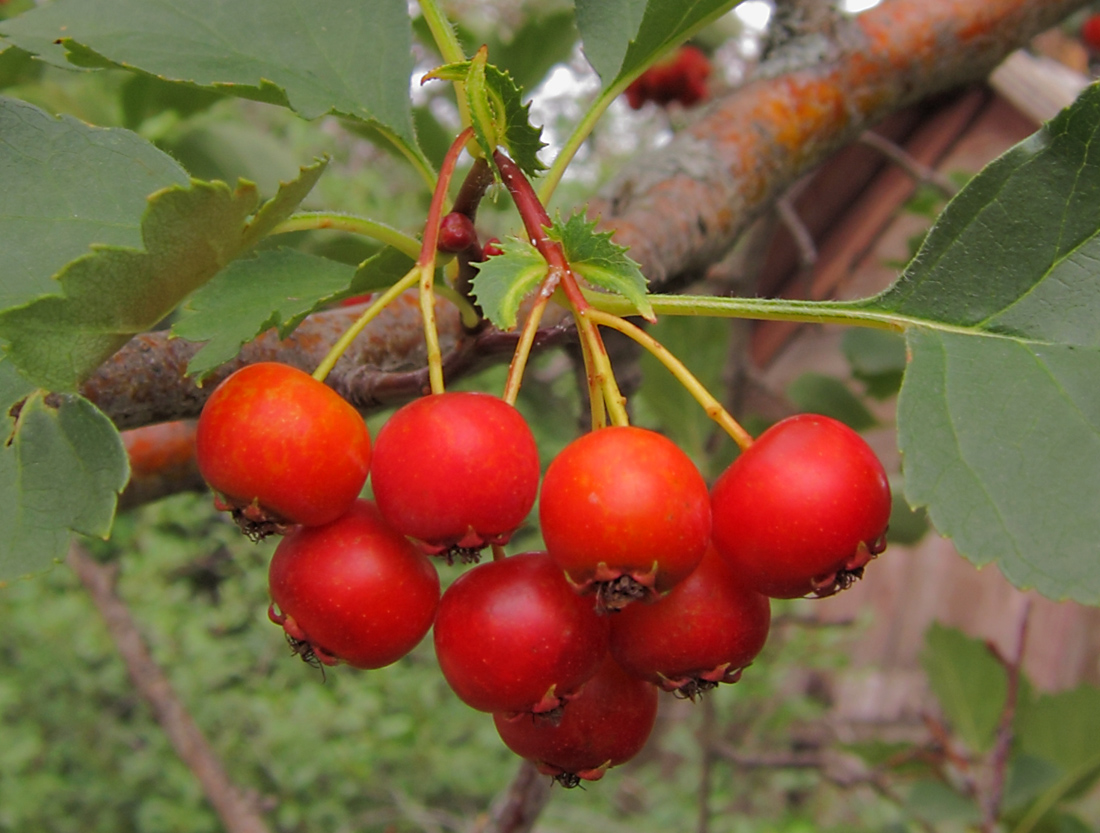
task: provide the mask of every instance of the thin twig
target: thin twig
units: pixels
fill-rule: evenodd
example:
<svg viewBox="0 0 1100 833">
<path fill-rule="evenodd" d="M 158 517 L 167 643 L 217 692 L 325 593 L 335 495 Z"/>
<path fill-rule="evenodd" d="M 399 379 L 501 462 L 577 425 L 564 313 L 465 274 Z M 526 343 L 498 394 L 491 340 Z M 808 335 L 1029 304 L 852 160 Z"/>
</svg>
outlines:
<svg viewBox="0 0 1100 833">
<path fill-rule="evenodd" d="M 993 652 L 1003 664 L 1007 674 L 1006 699 L 1000 715 L 993 748 L 990 754 L 990 778 L 989 789 L 982 802 L 982 833 L 994 833 L 997 828 L 1007 775 L 1007 765 L 1014 737 L 1013 726 L 1018 700 L 1023 658 L 1025 650 L 1031 609 L 1031 600 L 1027 598 L 1020 615 L 1015 655 L 1010 659 L 1002 658 L 998 652 Z"/>
<path fill-rule="evenodd" d="M 117 568 L 101 565 L 80 545 L 74 543 L 70 548 L 67 561 L 89 593 L 99 612 L 137 690 L 152 710 L 155 718 L 184 762 L 192 771 L 228 833 L 268 833 L 268 828 L 254 803 L 232 783 L 225 769 L 185 706 L 172 689 L 170 681 L 154 660 L 128 608 L 116 591 Z"/>
<path fill-rule="evenodd" d="M 935 187 L 949 198 L 955 195 L 958 189 L 948 177 L 917 159 L 900 146 L 871 130 L 865 130 L 860 135 L 858 141 L 877 150 L 901 168 L 920 184 L 926 183 Z"/>
<path fill-rule="evenodd" d="M 528 833 L 533 827 L 542 811 L 550 799 L 552 782 L 550 778 L 539 773 L 535 765 L 527 761 L 523 761 L 507 789 L 494 801 L 485 825 L 479 829 L 478 833 Z"/>
</svg>

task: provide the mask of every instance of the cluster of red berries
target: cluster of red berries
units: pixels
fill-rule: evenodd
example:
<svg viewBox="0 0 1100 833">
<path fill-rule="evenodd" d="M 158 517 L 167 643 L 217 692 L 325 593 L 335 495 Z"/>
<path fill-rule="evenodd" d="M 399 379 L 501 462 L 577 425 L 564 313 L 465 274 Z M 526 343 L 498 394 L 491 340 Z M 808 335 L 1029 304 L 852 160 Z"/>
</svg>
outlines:
<svg viewBox="0 0 1100 833">
<path fill-rule="evenodd" d="M 360 415 L 326 385 L 284 364 L 257 364 L 234 373 L 212 394 L 199 421 L 196 441 L 199 466 L 219 502 L 254 534 L 282 533 L 270 567 L 271 619 L 281 625 L 295 651 L 311 662 L 376 668 L 392 663 L 415 647 L 433 626 L 436 656 L 448 685 L 471 708 L 491 713 L 504 744 L 568 786 L 596 777 L 639 752 L 654 725 L 660 689 L 691 698 L 721 682 L 735 682 L 764 646 L 770 625 L 770 597 L 820 596 L 844 588 L 882 546 L 891 500 L 883 467 L 858 434 L 829 418 L 805 415 L 783 420 L 764 434 L 709 489 L 695 466 L 675 444 L 655 431 L 623 426 L 600 429 L 576 439 L 551 462 L 541 482 L 537 445 L 523 417 L 507 402 L 486 393 L 454 392 L 425 396 L 395 411 L 372 443 Z M 545 550 L 504 557 L 502 547 L 532 509 L 537 496 Z M 469 563 L 491 545 L 494 557 L 465 571 L 443 593 L 429 554 Z M 375 502 L 358 498 L 370 472 Z"/>
<path fill-rule="evenodd" d="M 625 93 L 630 108 L 640 110 L 648 100 L 665 107 L 675 100 L 688 108 L 706 99 L 708 94 L 707 81 L 711 71 L 710 61 L 703 51 L 691 45 L 684 45 L 669 56 L 649 67 L 626 88 Z"/>
</svg>

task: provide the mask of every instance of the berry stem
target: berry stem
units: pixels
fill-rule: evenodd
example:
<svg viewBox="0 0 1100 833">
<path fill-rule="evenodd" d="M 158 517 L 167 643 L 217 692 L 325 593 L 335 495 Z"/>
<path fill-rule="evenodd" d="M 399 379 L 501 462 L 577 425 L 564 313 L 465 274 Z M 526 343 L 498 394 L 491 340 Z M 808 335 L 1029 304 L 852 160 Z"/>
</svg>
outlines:
<svg viewBox="0 0 1100 833">
<path fill-rule="evenodd" d="M 439 344 L 435 310 L 435 295 L 433 288 L 437 254 L 437 247 L 444 203 L 459 157 L 473 133 L 472 128 L 466 127 L 456 138 L 448 150 L 441 166 L 429 209 L 419 255 L 415 269 L 419 275 L 419 300 L 423 323 L 431 389 L 432 393 L 442 393 L 445 389 L 442 364 L 442 354 Z"/>
<path fill-rule="evenodd" d="M 588 318 L 586 314 L 590 307 L 571 270 L 561 245 L 546 233 L 552 223 L 543 205 L 526 177 L 516 164 L 500 150 L 495 150 L 494 159 L 524 224 L 528 236 L 550 267 L 547 276 L 539 290 L 540 299 L 547 299 L 559 285 L 570 306 L 580 334 L 589 384 L 594 429 L 603 423 L 603 405 L 613 425 L 628 425 L 629 420 L 625 407 L 625 399 L 619 390 L 609 358 L 597 328 Z M 525 363 L 526 356 L 519 362 L 512 362 L 520 374 Z M 518 380 L 513 383 L 510 377 L 509 388 L 518 388 Z"/>
<path fill-rule="evenodd" d="M 339 359 L 365 327 L 382 312 L 385 307 L 405 291 L 417 285 L 419 278 L 419 269 L 415 267 L 369 305 L 359 318 L 343 333 L 311 375 L 319 381 L 324 381 Z"/>
<path fill-rule="evenodd" d="M 746 450 L 753 443 L 753 438 L 687 368 L 683 363 L 655 338 L 637 326 L 617 316 L 589 307 L 587 314 L 593 323 L 614 329 L 626 335 L 641 345 L 657 358 L 692 395 L 710 418 L 726 431 L 742 450 Z"/>
</svg>

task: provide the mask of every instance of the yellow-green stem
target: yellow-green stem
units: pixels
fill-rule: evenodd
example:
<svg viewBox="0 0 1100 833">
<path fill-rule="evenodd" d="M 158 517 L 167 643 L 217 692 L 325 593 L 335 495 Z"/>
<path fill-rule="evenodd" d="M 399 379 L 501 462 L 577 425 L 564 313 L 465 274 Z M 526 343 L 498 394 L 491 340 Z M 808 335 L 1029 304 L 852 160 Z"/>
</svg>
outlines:
<svg viewBox="0 0 1100 833">
<path fill-rule="evenodd" d="M 277 234 L 308 230 L 334 230 L 343 231 L 374 239 L 393 247 L 415 259 L 419 254 L 421 246 L 420 241 L 415 238 L 387 225 L 358 216 L 331 212 L 302 212 L 294 215 L 276 226 L 272 233 Z"/>
<path fill-rule="evenodd" d="M 655 338 L 640 328 L 619 317 L 590 308 L 587 313 L 591 321 L 598 325 L 609 327 L 626 335 L 644 347 L 659 360 L 692 395 L 710 418 L 726 431 L 743 451 L 753 443 L 753 438 L 728 412 L 721 404 L 675 356 Z"/>
<path fill-rule="evenodd" d="M 574 306 L 573 313 L 581 338 L 582 350 L 586 358 L 586 367 L 589 372 L 590 390 L 595 389 L 606 406 L 608 416 L 612 425 L 629 425 L 629 419 L 625 406 L 625 399 L 619 390 L 611 363 L 597 328 L 589 316 L 590 309 L 578 309 Z M 597 399 L 593 398 L 592 403 L 594 407 Z M 594 420 L 596 415 L 594 410 L 593 414 Z"/>
<path fill-rule="evenodd" d="M 515 404 L 534 340 L 544 311 L 554 289 L 550 281 L 545 281 L 541 290 L 528 315 L 511 361 L 502 398 L 511 405 Z M 556 286 L 556 281 L 551 282 Z"/>
<path fill-rule="evenodd" d="M 433 289 L 435 265 L 433 257 L 428 262 L 418 267 L 419 277 L 419 303 L 423 324 L 429 374 L 430 389 L 433 394 L 439 394 L 445 391 L 442 363 L 442 354 L 439 344 L 435 308 L 435 295 Z"/>
<path fill-rule="evenodd" d="M 419 269 L 414 267 L 401 279 L 375 300 L 351 326 L 340 337 L 316 368 L 312 375 L 319 381 L 323 381 L 331 371 L 339 359 L 365 327 L 380 314 L 383 309 L 404 291 L 415 286 L 419 277 Z"/>
</svg>

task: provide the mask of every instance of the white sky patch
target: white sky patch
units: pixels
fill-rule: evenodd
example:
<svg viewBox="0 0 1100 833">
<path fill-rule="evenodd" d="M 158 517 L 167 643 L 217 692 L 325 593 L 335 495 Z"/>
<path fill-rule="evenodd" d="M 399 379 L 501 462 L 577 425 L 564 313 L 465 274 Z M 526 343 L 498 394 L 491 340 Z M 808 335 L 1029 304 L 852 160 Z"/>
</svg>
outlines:
<svg viewBox="0 0 1100 833">
<path fill-rule="evenodd" d="M 773 12 L 772 4 L 766 0 L 747 0 L 734 8 L 733 13 L 746 27 L 762 32 L 767 26 Z"/>
<path fill-rule="evenodd" d="M 865 11 L 878 5 L 882 0 L 841 0 L 839 7 L 841 11 L 853 14 Z"/>
</svg>

